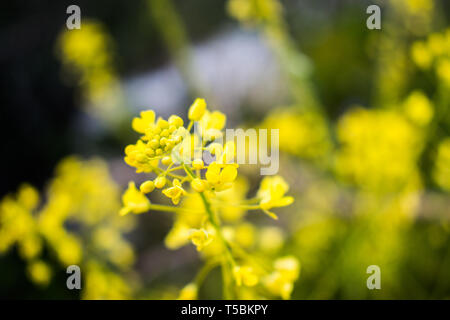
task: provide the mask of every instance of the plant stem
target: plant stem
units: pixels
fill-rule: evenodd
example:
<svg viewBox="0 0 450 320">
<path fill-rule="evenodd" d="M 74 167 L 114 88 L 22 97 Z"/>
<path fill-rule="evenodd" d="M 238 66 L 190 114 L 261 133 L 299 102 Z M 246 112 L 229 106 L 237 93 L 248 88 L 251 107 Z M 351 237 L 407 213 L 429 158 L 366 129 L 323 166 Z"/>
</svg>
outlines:
<svg viewBox="0 0 450 320">
<path fill-rule="evenodd" d="M 220 226 L 220 220 L 211 208 L 211 204 L 203 192 L 200 193 L 200 195 L 206 211 L 210 222 L 216 231 L 217 235 L 221 242 L 225 252 L 225 256 L 227 260 L 222 264 L 222 268 L 229 270 L 223 270 L 224 284 L 227 287 L 224 291 L 224 295 L 227 300 L 230 297 L 232 292 L 230 286 L 228 278 L 229 278 L 230 272 L 236 264 L 233 257 L 231 252 L 231 248 L 228 242 L 223 235 Z M 183 167 L 187 173 L 191 178 L 195 179 L 196 177 L 190 168 L 183 164 Z M 227 261 L 229 265 L 229 268 L 227 268 Z"/>
</svg>

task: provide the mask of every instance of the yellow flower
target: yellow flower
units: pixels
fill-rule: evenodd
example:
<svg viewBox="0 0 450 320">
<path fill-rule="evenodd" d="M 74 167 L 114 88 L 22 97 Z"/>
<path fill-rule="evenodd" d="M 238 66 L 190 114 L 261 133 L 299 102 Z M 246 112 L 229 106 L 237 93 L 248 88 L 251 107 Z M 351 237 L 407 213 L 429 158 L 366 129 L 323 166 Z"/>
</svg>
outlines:
<svg viewBox="0 0 450 320">
<path fill-rule="evenodd" d="M 48 284 L 50 280 L 52 272 L 51 269 L 48 264 L 40 260 L 31 263 L 27 268 L 28 274 L 34 283 L 38 284 L 44 286 Z"/>
<path fill-rule="evenodd" d="M 228 189 L 232 187 L 232 182 L 236 179 L 237 175 L 237 171 L 236 166 L 231 164 L 227 165 L 221 165 L 216 162 L 212 162 L 208 167 L 207 172 L 206 170 L 205 176 L 208 182 L 212 187 L 216 191 L 220 191 Z"/>
<path fill-rule="evenodd" d="M 273 110 L 266 118 L 261 125 L 262 128 L 273 129 L 279 129 L 279 144 L 280 150 L 307 159 L 319 160 L 327 154 L 331 148 L 331 143 L 330 134 L 328 129 L 326 120 L 323 115 L 316 111 L 307 110 L 299 111 L 299 106 L 295 106 L 287 108 Z"/>
<path fill-rule="evenodd" d="M 222 130 L 225 126 L 226 120 L 226 116 L 222 113 L 218 111 L 214 111 L 212 112 L 206 111 L 203 116 L 199 122 L 199 126 L 200 132 L 203 137 L 206 141 L 212 140 L 218 138 L 222 136 Z"/>
<path fill-rule="evenodd" d="M 37 190 L 35 188 L 28 184 L 23 184 L 20 188 L 18 194 L 18 202 L 22 204 L 26 209 L 31 210 L 35 209 L 37 206 L 39 202 L 39 194 Z"/>
<path fill-rule="evenodd" d="M 300 270 L 300 265 L 298 261 L 295 257 L 290 256 L 277 259 L 274 263 L 275 271 L 273 272 L 264 279 L 264 284 L 269 291 L 273 294 L 281 297 L 284 299 L 289 299 L 293 289 L 293 284 L 298 277 Z"/>
<path fill-rule="evenodd" d="M 182 186 L 181 182 L 177 179 L 173 179 L 173 186 L 162 191 L 164 195 L 165 195 L 172 200 L 173 204 L 176 205 L 179 203 L 181 196 L 185 195 L 186 193 Z"/>
<path fill-rule="evenodd" d="M 205 113 L 207 106 L 207 105 L 204 99 L 199 98 L 198 97 L 190 107 L 188 112 L 188 116 L 189 120 L 195 121 L 199 121 L 203 116 Z"/>
<path fill-rule="evenodd" d="M 144 134 L 146 130 L 147 129 L 153 125 L 155 120 L 155 114 L 153 110 L 149 110 L 147 111 L 142 111 L 140 114 L 140 118 L 135 117 L 132 122 L 132 127 L 136 132 Z"/>
<path fill-rule="evenodd" d="M 418 180 L 418 174 L 417 161 L 423 147 L 423 134 L 401 114 L 392 110 L 371 110 L 358 108 L 348 112 L 339 120 L 337 130 L 337 137 L 340 144 L 340 148 L 336 157 L 336 168 L 338 175 L 347 182 L 353 183 L 364 189 L 384 193 L 399 189 Z"/>
<path fill-rule="evenodd" d="M 288 256 L 277 259 L 274 263 L 275 270 L 281 273 L 285 279 L 287 279 L 293 281 L 297 280 L 300 270 L 300 264 L 296 257 L 291 256 Z"/>
<path fill-rule="evenodd" d="M 264 278 L 264 284 L 267 289 L 273 294 L 277 296 L 279 296 L 286 300 L 289 299 L 291 294 L 293 290 L 293 283 L 284 279 L 282 275 L 278 272 L 274 272 Z"/>
<path fill-rule="evenodd" d="M 251 266 L 235 266 L 233 270 L 233 275 L 235 279 L 238 286 L 244 285 L 250 287 L 255 286 L 259 281 L 258 277 Z"/>
<path fill-rule="evenodd" d="M 411 52 L 412 58 L 413 60 L 420 68 L 425 69 L 429 68 L 432 62 L 433 57 L 430 51 L 427 47 L 423 42 L 415 42 L 412 47 Z"/>
<path fill-rule="evenodd" d="M 285 196 L 285 193 L 289 190 L 289 186 L 282 177 L 278 176 L 268 176 L 263 179 L 257 194 L 257 196 L 261 199 L 260 202 L 261 209 L 270 216 L 275 219 L 277 219 L 276 215 L 268 210 L 274 207 L 281 207 L 290 205 L 294 200 L 294 198 L 289 196 Z"/>
<path fill-rule="evenodd" d="M 201 250 L 212 242 L 214 238 L 212 234 L 206 230 L 202 228 L 203 229 L 194 229 L 190 231 L 190 233 L 189 238 L 192 242 L 197 248 L 198 251 L 202 251 Z"/>
<path fill-rule="evenodd" d="M 150 208 L 150 202 L 146 196 L 141 192 L 137 189 L 134 182 L 129 182 L 128 188 L 122 197 L 123 207 L 120 211 L 120 215 L 125 215 L 131 212 L 137 214 L 147 212 Z"/>
<path fill-rule="evenodd" d="M 422 92 L 418 91 L 413 91 L 408 97 L 404 103 L 404 108 L 405 112 L 409 119 L 410 119 L 415 123 L 421 126 L 427 125 L 432 119 L 434 112 L 432 104 L 429 100 Z"/>
<path fill-rule="evenodd" d="M 148 148 L 146 144 L 142 140 L 138 140 L 134 146 L 133 144 L 129 145 L 125 148 L 125 153 L 126 155 L 124 159 L 127 164 L 131 166 L 136 168 L 136 173 L 145 172 L 150 173 L 158 164 L 158 159 L 152 159 L 156 156 L 154 149 Z"/>
<path fill-rule="evenodd" d="M 20 240 L 19 245 L 19 251 L 21 255 L 24 259 L 32 259 L 36 257 L 41 252 L 42 248 L 42 241 L 38 234 L 32 233 L 28 233 Z"/>
<path fill-rule="evenodd" d="M 178 295 L 178 300 L 196 300 L 197 298 L 198 292 L 198 288 L 196 284 L 194 283 L 189 283 L 181 290 L 179 296 Z"/>
<path fill-rule="evenodd" d="M 436 69 L 437 73 L 437 74 L 441 79 L 447 86 L 450 86 L 450 59 L 446 58 L 443 58 L 438 61 Z"/>
<path fill-rule="evenodd" d="M 181 218 L 177 218 L 177 220 L 170 231 L 167 235 L 165 239 L 165 245 L 168 249 L 175 250 L 185 245 L 189 242 L 190 238 L 190 234 L 192 230 L 192 227 L 183 221 L 180 221 Z"/>
<path fill-rule="evenodd" d="M 435 181 L 443 190 L 450 191 L 450 137 L 446 137 L 438 146 L 437 155 L 433 172 L 433 177 Z"/>
</svg>

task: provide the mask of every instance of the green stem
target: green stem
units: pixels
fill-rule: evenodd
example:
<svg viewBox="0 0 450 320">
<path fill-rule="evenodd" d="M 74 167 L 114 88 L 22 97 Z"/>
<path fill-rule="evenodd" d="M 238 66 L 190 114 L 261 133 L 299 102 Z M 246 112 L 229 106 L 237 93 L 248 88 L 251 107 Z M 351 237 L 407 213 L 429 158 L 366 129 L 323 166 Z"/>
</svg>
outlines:
<svg viewBox="0 0 450 320">
<path fill-rule="evenodd" d="M 218 237 L 222 243 L 225 253 L 226 258 L 230 268 L 227 268 L 227 263 L 223 263 L 221 267 L 229 269 L 227 270 L 223 270 L 224 282 L 230 282 L 224 278 L 229 278 L 229 272 L 233 269 L 236 264 L 233 257 L 231 252 L 231 248 L 228 242 L 223 235 L 220 226 L 220 221 L 216 214 L 215 214 L 211 208 L 211 204 L 203 192 L 200 193 L 200 195 L 206 211 L 210 222 L 216 231 Z M 195 179 L 196 177 L 190 168 L 183 163 L 183 167 L 188 175 Z M 228 284 L 226 291 L 227 292 L 226 297 L 231 295 L 231 291 Z M 227 277 L 224 276 L 228 273 Z"/>
<path fill-rule="evenodd" d="M 150 206 L 150 210 L 160 211 L 167 212 L 187 213 L 194 213 L 198 214 L 203 212 L 200 211 L 197 211 L 185 209 L 177 207 L 167 206 L 166 205 L 154 204 L 152 203 Z"/>
</svg>

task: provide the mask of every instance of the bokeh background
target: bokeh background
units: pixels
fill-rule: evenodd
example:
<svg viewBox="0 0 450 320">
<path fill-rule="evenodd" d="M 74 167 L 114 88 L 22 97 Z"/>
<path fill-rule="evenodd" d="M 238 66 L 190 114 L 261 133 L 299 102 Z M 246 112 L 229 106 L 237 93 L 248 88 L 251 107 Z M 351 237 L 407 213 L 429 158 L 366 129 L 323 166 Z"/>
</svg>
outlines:
<svg viewBox="0 0 450 320">
<path fill-rule="evenodd" d="M 210 107 L 228 115 L 227 127 L 280 128 L 280 173 L 289 183 L 296 203 L 279 211 L 280 219 L 275 222 L 264 216 L 242 229 L 247 246 L 260 249 L 267 258 L 276 252 L 295 255 L 303 266 L 291 298 L 295 299 L 441 299 L 450 298 L 450 4 L 446 1 L 418 0 L 373 1 L 217 0 L 143 0 L 135 1 L 19 1 L 0 3 L 0 129 L 2 146 L 0 196 L 0 298 L 78 299 L 121 298 L 155 299 L 176 298 L 179 290 L 194 277 L 202 261 L 192 246 L 170 251 L 163 242 L 174 220 L 169 213 L 154 212 L 120 218 L 121 194 L 130 180 L 143 181 L 123 160 L 123 148 L 137 139 L 129 123 L 141 110 L 154 109 L 158 115 L 184 114 L 195 97 L 204 97 Z M 212 270 L 198 296 L 203 299 L 220 298 L 220 271 Z M 66 265 L 80 264 L 84 289 L 71 291 L 66 289 Z M 382 30 L 366 29 L 366 7 L 377 3 L 382 9 Z M 81 7 L 81 30 L 66 29 L 66 9 L 71 3 Z M 366 267 L 375 264 L 381 267 L 381 290 L 366 289 Z M 245 169 L 250 194 L 261 178 L 258 169 Z"/>
</svg>

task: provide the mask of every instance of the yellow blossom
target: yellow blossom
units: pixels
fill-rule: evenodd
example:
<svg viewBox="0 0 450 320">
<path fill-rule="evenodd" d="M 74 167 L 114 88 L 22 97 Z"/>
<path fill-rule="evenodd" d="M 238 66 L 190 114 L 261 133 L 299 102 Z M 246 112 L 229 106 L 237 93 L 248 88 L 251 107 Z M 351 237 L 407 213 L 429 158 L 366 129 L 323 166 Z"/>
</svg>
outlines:
<svg viewBox="0 0 450 320">
<path fill-rule="evenodd" d="M 156 155 L 154 149 L 148 148 L 146 144 L 142 140 L 138 140 L 135 145 L 128 145 L 125 149 L 125 153 L 126 155 L 124 159 L 127 164 L 131 166 L 136 168 L 136 172 L 151 172 L 158 164 L 158 159 L 153 159 Z"/>
<path fill-rule="evenodd" d="M 425 69 L 429 68 L 432 62 L 432 58 L 433 58 L 431 53 L 427 47 L 423 42 L 415 42 L 412 47 L 411 52 L 412 58 L 415 63 L 421 68 Z"/>
<path fill-rule="evenodd" d="M 237 170 L 235 166 L 230 164 L 228 165 L 221 165 L 216 162 L 212 162 L 208 167 L 205 176 L 208 182 L 212 187 L 216 191 L 220 191 L 228 189 L 232 187 L 232 182 L 236 179 L 237 175 Z"/>
<path fill-rule="evenodd" d="M 26 209 L 31 210 L 35 209 L 37 206 L 39 202 L 39 194 L 37 190 L 35 188 L 28 184 L 24 184 L 20 187 L 19 192 L 17 197 L 18 202 L 22 204 Z"/>
<path fill-rule="evenodd" d="M 284 195 L 289 190 L 289 186 L 282 177 L 278 176 L 266 176 L 262 181 L 259 189 L 257 195 L 260 199 L 260 204 L 261 208 L 270 216 L 275 219 L 278 217 L 273 213 L 269 211 L 272 208 L 277 207 L 281 207 L 289 205 L 294 201 L 293 197 Z"/>
<path fill-rule="evenodd" d="M 450 137 L 445 138 L 438 146 L 437 150 L 437 154 L 433 171 L 433 177 L 436 183 L 443 189 L 450 192 Z"/>
<path fill-rule="evenodd" d="M 196 284 L 194 283 L 188 283 L 180 292 L 178 298 L 178 300 L 196 300 L 197 298 L 198 292 L 198 288 Z"/>
<path fill-rule="evenodd" d="M 27 269 L 28 273 L 28 274 L 32 280 L 33 281 L 38 284 L 44 286 L 48 284 L 50 280 L 52 272 L 50 266 L 46 263 L 40 260 L 36 261 L 31 262 Z"/>
<path fill-rule="evenodd" d="M 155 114 L 153 110 L 149 110 L 147 111 L 142 111 L 139 118 L 134 118 L 132 122 L 132 127 L 136 132 L 144 134 L 146 130 L 147 129 L 151 127 L 154 123 L 155 119 Z"/>
<path fill-rule="evenodd" d="M 431 121 L 434 112 L 432 104 L 429 100 L 422 92 L 418 91 L 413 91 L 408 97 L 404 103 L 404 109 L 407 116 L 415 123 L 422 126 L 427 125 Z"/>
<path fill-rule="evenodd" d="M 179 203 L 181 196 L 182 196 L 186 194 L 186 192 L 183 188 L 181 183 L 178 179 L 174 179 L 173 182 L 173 186 L 163 190 L 163 194 L 165 195 L 172 200 L 173 204 L 176 205 Z"/>
<path fill-rule="evenodd" d="M 146 196 L 141 192 L 137 189 L 134 182 L 129 182 L 128 188 L 122 197 L 123 207 L 120 211 L 120 215 L 125 215 L 130 212 L 137 214 L 141 213 L 146 212 L 150 209 L 150 202 Z"/>
<path fill-rule="evenodd" d="M 212 242 L 214 238 L 212 234 L 206 230 L 204 229 L 194 229 L 190 231 L 190 233 L 189 238 L 192 242 L 197 248 L 198 251 L 202 251 L 201 250 Z"/>
<path fill-rule="evenodd" d="M 206 141 L 213 140 L 218 138 L 222 136 L 222 130 L 225 126 L 226 120 L 226 116 L 222 113 L 218 111 L 209 112 L 211 111 L 206 111 L 203 116 L 199 122 L 200 133 Z"/>
<path fill-rule="evenodd" d="M 293 284 L 298 277 L 300 270 L 300 265 L 298 261 L 295 257 L 289 256 L 278 259 L 274 262 L 275 271 L 264 278 L 264 284 L 269 291 L 273 294 L 281 297 L 284 299 L 289 299 L 293 289 Z"/>
<path fill-rule="evenodd" d="M 443 58 L 439 60 L 437 64 L 436 69 L 437 74 L 442 81 L 449 87 L 450 87 L 450 58 Z"/>
<path fill-rule="evenodd" d="M 237 285 L 240 286 L 243 284 L 246 286 L 251 287 L 256 285 L 259 281 L 258 277 L 251 266 L 235 266 L 233 270 L 233 275 L 235 279 Z"/>
</svg>

